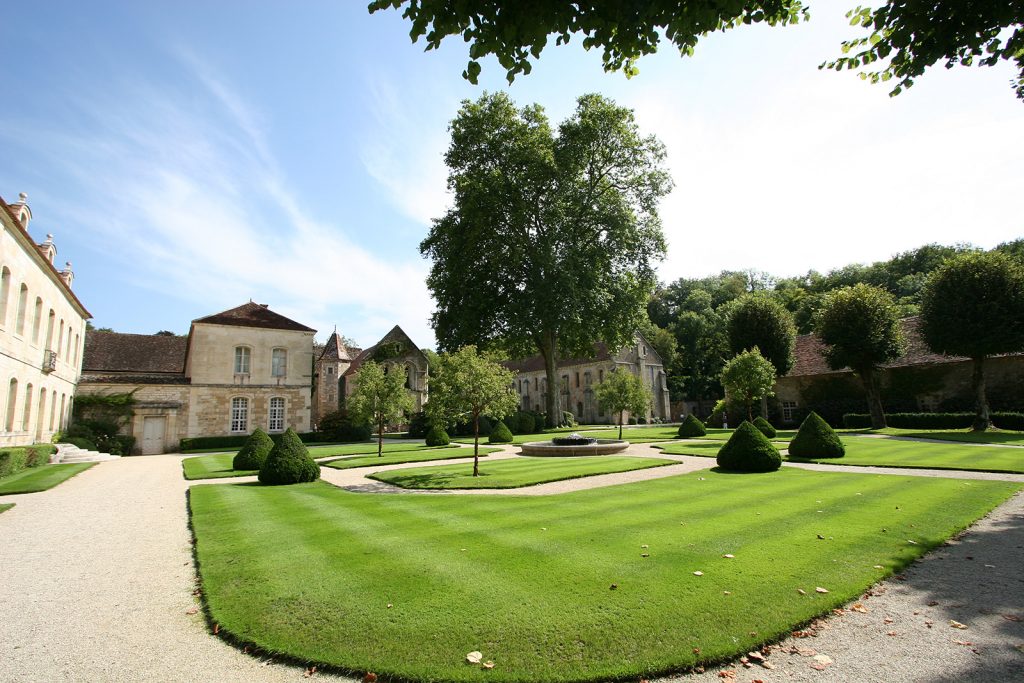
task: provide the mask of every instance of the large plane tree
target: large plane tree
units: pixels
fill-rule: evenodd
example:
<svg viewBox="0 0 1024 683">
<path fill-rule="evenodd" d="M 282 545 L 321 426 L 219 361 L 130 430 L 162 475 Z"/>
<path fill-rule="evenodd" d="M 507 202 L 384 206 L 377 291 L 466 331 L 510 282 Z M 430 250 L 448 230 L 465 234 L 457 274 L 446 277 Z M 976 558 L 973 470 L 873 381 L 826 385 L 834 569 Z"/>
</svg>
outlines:
<svg viewBox="0 0 1024 683">
<path fill-rule="evenodd" d="M 575 111 L 554 130 L 540 105 L 517 108 L 505 93 L 495 93 L 464 103 L 450 127 L 451 143 L 445 157 L 453 206 L 435 222 L 419 249 L 433 262 L 427 283 L 438 305 L 431 319 L 441 349 L 454 350 L 468 344 L 495 347 L 516 358 L 538 353 L 545 359 L 547 426 L 555 426 L 559 418 L 556 369 L 559 356 L 590 355 L 597 340 L 615 349 L 630 341 L 644 316 L 646 303 L 656 284 L 654 262 L 664 257 L 665 246 L 657 202 L 672 189 L 672 181 L 663 166 L 664 147 L 654 136 L 641 136 L 632 112 L 597 94 L 579 97 Z"/>
</svg>

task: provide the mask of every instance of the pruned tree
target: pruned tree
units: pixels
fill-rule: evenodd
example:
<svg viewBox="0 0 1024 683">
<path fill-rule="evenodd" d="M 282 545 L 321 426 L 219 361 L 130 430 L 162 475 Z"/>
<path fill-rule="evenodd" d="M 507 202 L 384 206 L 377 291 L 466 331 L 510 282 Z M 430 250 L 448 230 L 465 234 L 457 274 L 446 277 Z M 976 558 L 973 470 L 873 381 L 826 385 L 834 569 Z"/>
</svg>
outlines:
<svg viewBox="0 0 1024 683">
<path fill-rule="evenodd" d="M 405 387 L 406 377 L 400 366 L 394 368 L 372 361 L 363 363 L 353 377 L 355 388 L 346 403 L 348 415 L 356 422 L 367 420 L 376 428 L 378 444 L 378 456 L 382 456 L 382 440 L 385 426 L 400 421 L 414 406 L 413 398 Z"/>
<path fill-rule="evenodd" d="M 776 376 L 776 367 L 762 355 L 756 346 L 751 349 L 741 352 L 728 361 L 723 368 L 721 379 L 728 396 L 742 404 L 747 412 L 748 419 L 753 423 L 752 405 L 771 395 Z"/>
<path fill-rule="evenodd" d="M 985 379 L 985 363 L 988 356 L 1024 351 L 1024 268 L 1003 252 L 962 254 L 949 260 L 930 277 L 923 293 L 921 309 L 921 330 L 924 340 L 934 352 L 971 358 L 973 364 L 972 381 L 976 410 L 973 430 L 984 431 L 991 426 Z"/>
<path fill-rule="evenodd" d="M 796 335 L 796 328 L 793 316 L 777 298 L 761 291 L 740 297 L 727 307 L 727 330 L 732 353 L 737 354 L 755 348 L 774 366 L 777 377 L 786 375 L 792 367 L 794 360 L 793 353 Z M 761 397 L 761 415 L 767 419 L 767 393 Z"/>
<path fill-rule="evenodd" d="M 452 425 L 467 421 L 472 422 L 474 435 L 474 453 L 473 476 L 479 476 L 479 418 L 484 414 L 500 419 L 515 412 L 518 406 L 518 398 L 512 388 L 514 373 L 502 366 L 494 354 L 480 353 L 474 345 L 467 345 L 455 352 L 439 354 L 436 366 L 431 366 L 430 387 L 430 399 L 424 408 L 434 424 Z"/>
<path fill-rule="evenodd" d="M 665 244 L 656 205 L 673 185 L 662 165 L 665 149 L 654 137 L 641 137 L 631 111 L 595 94 L 579 97 L 575 112 L 553 132 L 542 109 L 535 105 L 517 109 L 505 93 L 486 94 L 474 102 L 466 101 L 450 126 L 452 139 L 445 160 L 449 168 L 448 186 L 454 196 L 453 206 L 434 223 L 420 250 L 433 261 L 427 284 L 438 305 L 431 320 L 442 351 L 472 344 L 495 348 L 518 358 L 538 352 L 544 359 L 547 382 L 546 402 L 548 426 L 556 426 L 558 417 L 556 364 L 560 355 L 593 355 L 593 344 L 599 340 L 614 350 L 631 341 L 644 315 L 644 307 L 656 283 L 654 261 L 664 258 Z"/>
<path fill-rule="evenodd" d="M 903 353 L 905 342 L 900 328 L 898 308 L 892 295 L 879 288 L 863 283 L 833 291 L 825 299 L 815 318 L 815 333 L 827 347 L 824 354 L 830 369 L 837 370 L 849 367 L 860 377 L 865 390 L 873 429 L 885 428 L 886 424 L 877 377 L 879 366 L 896 359 Z"/>
<path fill-rule="evenodd" d="M 640 377 L 624 369 L 616 368 L 605 376 L 605 380 L 597 386 L 595 393 L 596 397 L 603 409 L 608 410 L 618 414 L 618 438 L 622 440 L 622 433 L 624 413 L 628 411 L 632 415 L 644 414 L 650 406 L 652 402 L 651 392 L 644 384 Z"/>
</svg>

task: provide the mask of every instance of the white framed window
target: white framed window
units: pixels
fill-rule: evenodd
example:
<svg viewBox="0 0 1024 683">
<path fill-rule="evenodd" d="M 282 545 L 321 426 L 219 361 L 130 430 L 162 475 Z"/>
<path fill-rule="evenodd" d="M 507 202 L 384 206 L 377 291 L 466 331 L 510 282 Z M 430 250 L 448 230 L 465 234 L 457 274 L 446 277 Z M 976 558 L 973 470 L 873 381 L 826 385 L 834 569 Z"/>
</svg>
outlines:
<svg viewBox="0 0 1024 683">
<path fill-rule="evenodd" d="M 281 397 L 271 397 L 269 404 L 269 416 L 268 425 L 269 431 L 283 431 L 285 420 L 285 399 Z"/>
<path fill-rule="evenodd" d="M 782 401 L 782 408 L 783 420 L 786 422 L 790 422 L 794 420 L 794 416 L 797 408 L 797 403 L 793 401 Z"/>
<path fill-rule="evenodd" d="M 243 397 L 234 397 L 231 403 L 231 432 L 240 433 L 248 433 L 248 399 Z"/>
<path fill-rule="evenodd" d="M 239 346 L 235 348 L 234 367 L 234 374 L 249 374 L 251 365 L 251 349 L 244 346 Z"/>
<path fill-rule="evenodd" d="M 287 353 L 286 349 L 280 348 L 276 348 L 272 350 L 272 371 L 271 373 L 273 377 L 285 377 L 287 374 Z"/>
</svg>

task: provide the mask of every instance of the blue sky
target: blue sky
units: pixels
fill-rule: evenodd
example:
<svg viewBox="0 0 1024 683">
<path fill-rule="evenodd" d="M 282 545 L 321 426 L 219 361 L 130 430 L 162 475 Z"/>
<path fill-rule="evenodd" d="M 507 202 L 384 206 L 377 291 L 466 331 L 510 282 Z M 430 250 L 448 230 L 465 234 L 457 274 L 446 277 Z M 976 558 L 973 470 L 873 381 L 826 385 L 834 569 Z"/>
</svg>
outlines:
<svg viewBox="0 0 1024 683">
<path fill-rule="evenodd" d="M 539 101 L 556 123 L 570 113 L 579 94 L 598 91 L 635 110 L 642 129 L 665 141 L 676 188 L 661 208 L 670 252 L 658 271 L 663 281 L 747 267 L 787 275 L 876 260 L 927 242 L 971 242 L 987 247 L 1024 235 L 1019 199 L 1024 195 L 1024 105 L 1013 98 L 1008 68 L 933 70 L 897 99 L 847 73 L 819 72 L 816 65 L 838 53 L 840 40 L 852 36 L 840 3 L 813 1 L 811 22 L 787 28 L 746 27 L 704 40 L 693 58 L 683 59 L 669 46 L 641 61 L 639 77 L 602 73 L 598 52 L 583 52 L 578 36 L 569 47 L 547 49 L 531 74 L 508 87 L 496 62 L 486 61 L 479 87 L 462 80 L 468 48 L 458 39 L 429 54 L 409 41 L 407 25 L 395 11 L 369 15 L 362 1 L 88 2 L 1 3 L 6 29 L 0 55 L 7 96 L 0 114 L 0 195 L 10 202 L 26 191 L 35 216 L 31 229 L 38 241 L 54 232 L 60 262 L 73 261 L 76 289 L 99 325 L 126 332 L 187 331 L 189 320 L 254 299 L 319 330 L 323 341 L 333 327 L 368 346 L 398 322 L 423 347 L 435 343 L 428 322 L 432 307 L 417 246 L 447 203 L 443 160 L 448 126 L 462 99 L 505 88 L 520 105 Z"/>
</svg>

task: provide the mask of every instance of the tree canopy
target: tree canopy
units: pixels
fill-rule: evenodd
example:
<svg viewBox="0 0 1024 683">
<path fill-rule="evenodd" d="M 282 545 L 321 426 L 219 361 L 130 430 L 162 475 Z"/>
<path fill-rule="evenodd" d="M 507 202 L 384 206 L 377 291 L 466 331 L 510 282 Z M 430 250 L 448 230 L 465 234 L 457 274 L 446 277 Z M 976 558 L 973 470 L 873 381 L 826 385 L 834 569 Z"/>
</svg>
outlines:
<svg viewBox="0 0 1024 683">
<path fill-rule="evenodd" d="M 639 415 L 645 413 L 652 401 L 651 393 L 644 384 L 641 378 L 625 369 L 616 368 L 605 376 L 605 380 L 596 387 L 596 398 L 604 409 L 618 414 L 618 439 L 622 439 L 622 428 L 623 414 L 627 411 L 634 415 Z"/>
<path fill-rule="evenodd" d="M 431 320 L 442 351 L 472 344 L 497 348 L 516 358 L 539 352 L 546 362 L 548 424 L 554 426 L 557 416 L 555 363 L 560 355 L 590 356 L 597 340 L 617 349 L 630 341 L 643 318 L 643 308 L 655 286 L 654 262 L 664 257 L 665 244 L 658 212 L 658 202 L 673 186 L 663 166 L 664 148 L 656 138 L 639 134 L 632 112 L 597 94 L 579 97 L 575 112 L 553 131 L 542 108 L 534 104 L 518 110 L 506 94 L 498 93 L 465 102 L 450 126 L 452 141 L 444 159 L 449 167 L 448 186 L 454 196 L 453 206 L 434 223 L 419 249 L 433 261 L 427 284 L 438 305 Z"/>
<path fill-rule="evenodd" d="M 400 367 L 390 368 L 386 365 L 371 361 L 363 363 L 353 378 L 356 387 L 345 403 L 349 414 L 357 422 L 361 420 L 369 421 L 376 429 L 378 440 L 378 456 L 382 456 L 382 445 L 384 426 L 402 420 L 407 412 L 415 406 L 412 397 L 405 387 L 406 379 L 405 373 Z"/>
<path fill-rule="evenodd" d="M 763 357 L 756 346 L 738 354 L 727 362 L 722 371 L 722 382 L 728 394 L 735 400 L 743 405 L 746 410 L 748 420 L 753 421 L 752 405 L 771 394 L 776 379 L 776 369 L 770 361 Z"/>
<path fill-rule="evenodd" d="M 475 84 L 481 71 L 480 59 L 494 54 L 511 84 L 517 75 L 531 73 L 531 59 L 538 59 L 553 35 L 557 45 L 569 42 L 573 34 L 582 34 L 585 49 L 600 48 L 605 71 L 622 70 L 628 78 L 638 73 L 637 58 L 655 52 L 662 38 L 674 45 L 684 57 L 692 54 L 701 37 L 747 24 L 790 25 L 809 19 L 809 13 L 802 0 L 767 0 L 744 2 L 729 0 L 648 0 L 641 2 L 570 1 L 524 2 L 520 0 L 465 0 L 455 3 L 439 0 L 372 0 L 369 12 L 404 8 L 402 16 L 411 22 L 410 38 L 415 42 L 425 38 L 428 50 L 437 49 L 445 38 L 458 36 L 469 45 L 469 62 L 462 76 Z M 1013 61 L 1020 70 L 1014 84 L 1018 97 L 1024 99 L 1024 3 L 1019 0 L 890 0 L 875 9 L 858 6 L 848 14 L 852 25 L 867 30 L 867 35 L 842 42 L 842 56 L 819 67 L 831 69 L 862 69 L 861 78 L 877 83 L 895 79 L 892 96 L 907 88 L 929 67 L 942 62 L 948 69 L 958 64 L 991 66 L 1004 60 Z"/>
<path fill-rule="evenodd" d="M 748 294 L 739 298 L 729 310 L 727 327 L 731 351 L 736 354 L 756 348 L 764 358 L 770 362 L 779 376 L 787 374 L 794 363 L 793 353 L 796 331 L 792 315 L 778 300 L 766 295 L 756 295 Z"/>
</svg>

